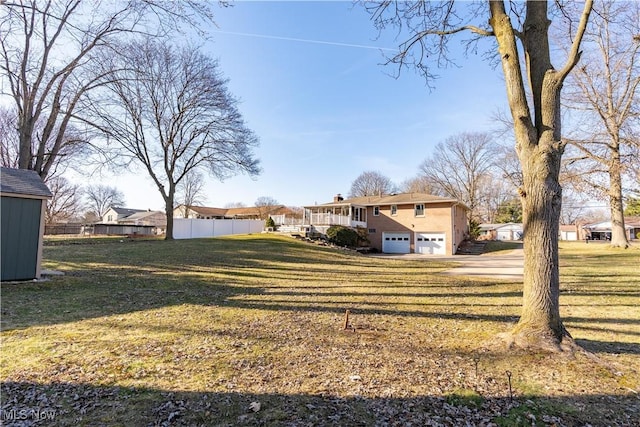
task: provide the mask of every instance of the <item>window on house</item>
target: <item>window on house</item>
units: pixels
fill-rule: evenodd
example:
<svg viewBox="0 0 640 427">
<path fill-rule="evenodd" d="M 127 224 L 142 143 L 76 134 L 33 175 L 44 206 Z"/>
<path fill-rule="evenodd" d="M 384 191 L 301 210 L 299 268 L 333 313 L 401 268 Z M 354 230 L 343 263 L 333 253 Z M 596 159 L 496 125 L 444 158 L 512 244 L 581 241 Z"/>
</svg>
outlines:
<svg viewBox="0 0 640 427">
<path fill-rule="evenodd" d="M 107 217 L 107 221 L 110 222 L 112 221 L 112 215 L 108 215 Z"/>
<path fill-rule="evenodd" d="M 414 215 L 417 217 L 421 217 L 425 215 L 425 211 L 424 204 L 416 204 L 414 207 Z"/>
<path fill-rule="evenodd" d="M 390 212 L 391 216 L 393 216 L 397 215 L 397 205 L 391 205 Z"/>
<path fill-rule="evenodd" d="M 379 216 L 380 212 L 380 210 L 379 206 L 374 206 L 373 209 L 373 215 L 375 216 Z"/>
<path fill-rule="evenodd" d="M 369 228 L 368 231 L 370 233 L 376 233 L 376 229 L 374 228 Z"/>
<path fill-rule="evenodd" d="M 366 209 L 364 208 L 354 208 L 353 211 L 353 220 L 362 222 L 366 221 Z"/>
</svg>

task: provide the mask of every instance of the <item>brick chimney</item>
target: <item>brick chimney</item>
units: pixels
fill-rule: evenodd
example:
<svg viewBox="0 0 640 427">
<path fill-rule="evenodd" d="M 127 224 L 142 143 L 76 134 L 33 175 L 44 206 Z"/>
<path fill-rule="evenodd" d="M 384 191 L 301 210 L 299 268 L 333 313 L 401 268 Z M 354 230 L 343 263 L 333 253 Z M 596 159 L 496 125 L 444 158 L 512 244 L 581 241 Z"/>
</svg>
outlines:
<svg viewBox="0 0 640 427">
<path fill-rule="evenodd" d="M 345 199 L 340 195 L 342 194 L 338 194 L 334 196 L 334 198 L 333 202 L 336 203 L 342 202 Z"/>
</svg>

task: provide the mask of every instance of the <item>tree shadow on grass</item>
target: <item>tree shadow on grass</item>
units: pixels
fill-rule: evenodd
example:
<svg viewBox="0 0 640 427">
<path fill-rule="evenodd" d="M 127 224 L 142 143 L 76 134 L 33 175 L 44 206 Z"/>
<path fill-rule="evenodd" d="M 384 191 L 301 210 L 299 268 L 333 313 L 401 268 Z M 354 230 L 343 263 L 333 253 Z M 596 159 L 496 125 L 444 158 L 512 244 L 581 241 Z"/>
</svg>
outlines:
<svg viewBox="0 0 640 427">
<path fill-rule="evenodd" d="M 325 426 L 486 425 L 491 422 L 509 426 L 551 425 L 574 426 L 637 426 L 640 421 L 639 402 L 637 397 L 628 395 L 607 395 L 591 394 L 578 396 L 546 397 L 521 396 L 485 397 L 472 391 L 452 391 L 441 396 L 428 395 L 411 397 L 341 396 L 329 394 L 296 394 L 230 392 L 185 392 L 145 388 L 109 386 L 98 386 L 89 384 L 57 383 L 4 382 L 2 386 L 2 425 L 9 426 L 42 425 L 71 426 L 102 426 L 121 425 L 152 426 L 231 426 L 239 425 L 256 426 Z M 353 386 L 356 390 L 360 382 L 353 382 Z"/>
<path fill-rule="evenodd" d="M 3 330 L 20 329 L 36 325 L 51 325 L 187 304 L 280 312 L 312 312 L 342 314 L 348 309 L 359 315 L 386 315 L 395 317 L 439 319 L 474 322 L 513 323 L 517 321 L 517 304 L 508 304 L 508 301 L 519 301 L 522 292 L 505 290 L 498 285 L 494 291 L 486 289 L 479 293 L 470 292 L 468 287 L 457 288 L 444 286 L 440 292 L 435 292 L 431 282 L 423 287 L 413 284 L 409 287 L 387 287 L 380 291 L 368 291 L 369 285 L 362 285 L 355 293 L 348 283 L 349 291 L 339 292 L 340 283 L 322 290 L 306 283 L 293 281 L 289 286 L 260 286 L 264 279 L 251 277 L 251 268 L 244 277 L 232 273 L 214 279 L 197 275 L 189 276 L 172 275 L 169 271 L 143 272 L 119 267 L 114 270 L 107 269 L 56 279 L 51 282 L 8 286 L 3 288 L 2 316 Z M 640 319 L 567 317 L 564 321 L 588 330 L 590 322 L 633 326 L 640 325 Z M 501 301 L 501 307 L 510 306 L 513 314 L 491 313 L 492 304 L 483 304 L 481 300 L 494 298 Z M 640 344 L 628 344 L 618 345 L 616 352 L 640 354 Z M 596 340 L 589 347 L 595 351 L 607 351 L 615 347 L 604 343 L 598 346 Z M 617 332 L 628 335 L 639 335 L 633 330 Z M 490 312 L 478 312 L 479 308 Z"/>
<path fill-rule="evenodd" d="M 592 353 L 626 354 L 631 354 L 640 355 L 640 344 L 624 342 L 606 341 L 602 341 L 586 339 L 576 339 L 576 343 L 586 350 Z"/>
<path fill-rule="evenodd" d="M 43 283 L 29 283 L 3 286 L 2 305 L 2 330 L 18 329 L 36 325 L 49 325 L 186 304 L 288 312 L 300 311 L 338 313 L 350 308 L 366 315 L 370 314 L 455 320 L 511 323 L 517 320 L 517 304 L 521 296 L 519 285 L 462 280 L 430 274 L 440 268 L 430 268 L 428 263 L 390 260 L 373 260 L 357 255 L 350 256 L 327 248 L 316 248 L 294 241 L 255 237 L 250 240 L 207 240 L 196 242 L 137 242 L 133 244 L 103 244 L 96 248 L 89 246 L 53 248 L 62 251 L 50 253 L 67 269 L 68 276 Z M 640 324 L 640 319 L 611 318 L 569 318 L 571 323 L 586 327 L 593 322 L 626 325 L 630 328 Z M 604 289 L 570 292 L 573 297 L 601 295 L 627 297 L 638 297 L 637 288 L 613 293 Z M 477 307 L 492 307 L 483 301 L 493 298 L 504 307 L 513 307 L 505 314 L 498 314 L 489 308 L 483 312 Z M 622 347 L 626 352 L 637 354 L 639 345 L 631 344 Z M 472 292 L 476 285 L 480 292 Z"/>
</svg>

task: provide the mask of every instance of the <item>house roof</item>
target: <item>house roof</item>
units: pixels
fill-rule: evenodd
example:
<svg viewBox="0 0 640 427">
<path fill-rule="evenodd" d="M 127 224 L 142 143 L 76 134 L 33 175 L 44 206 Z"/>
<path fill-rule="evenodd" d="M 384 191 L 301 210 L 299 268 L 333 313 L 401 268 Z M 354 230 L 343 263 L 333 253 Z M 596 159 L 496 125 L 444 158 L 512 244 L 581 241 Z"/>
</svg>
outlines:
<svg viewBox="0 0 640 427">
<path fill-rule="evenodd" d="M 240 216 L 238 217 L 247 216 L 259 216 L 264 213 L 268 212 L 270 214 L 291 214 L 291 209 L 283 205 L 277 205 L 275 206 L 253 207 L 225 208 L 206 207 L 198 206 L 189 206 L 189 210 L 193 211 L 200 215 L 205 216 L 233 217 Z"/>
<path fill-rule="evenodd" d="M 159 214 L 163 216 L 164 217 L 165 216 L 163 212 L 157 211 L 140 211 L 126 217 L 125 219 L 128 220 L 142 220 L 146 218 L 155 216 Z"/>
<path fill-rule="evenodd" d="M 493 224 L 485 223 L 479 225 L 479 229 L 482 231 L 486 231 L 497 230 L 503 228 L 518 229 L 516 230 L 522 229 L 523 225 L 522 223 L 501 223 Z"/>
<path fill-rule="evenodd" d="M 127 216 L 127 217 L 136 213 L 143 212 L 148 212 L 148 210 L 134 209 L 118 207 L 111 207 L 110 209 L 114 211 L 119 215 L 123 215 Z"/>
<path fill-rule="evenodd" d="M 37 173 L 37 172 L 31 170 L 7 168 L 2 167 L 0 171 L 0 192 L 10 194 L 18 194 L 38 197 L 39 198 L 50 198 L 52 195 L 48 188 Z"/>
<path fill-rule="evenodd" d="M 275 215 L 291 213 L 291 210 L 283 205 L 275 205 L 273 206 L 250 207 L 234 208 L 228 208 L 226 215 L 229 216 L 247 216 L 256 215 L 258 216 L 264 213 L 274 214 Z"/>
<path fill-rule="evenodd" d="M 602 232 L 612 231 L 612 225 L 611 221 L 604 221 L 602 222 L 585 225 L 586 226 L 582 227 L 591 231 Z M 625 229 L 631 229 L 635 228 L 632 225 L 628 224 L 625 221 Z"/>
<path fill-rule="evenodd" d="M 206 216 L 223 216 L 226 214 L 227 210 L 228 209 L 211 207 L 193 206 L 188 206 L 189 210 L 193 211 L 201 215 Z"/>
<path fill-rule="evenodd" d="M 629 225 L 635 227 L 633 228 L 637 228 L 640 227 L 640 216 L 630 216 L 624 218 L 625 224 L 625 225 Z"/>
<path fill-rule="evenodd" d="M 577 225 L 573 224 L 561 224 L 559 228 L 560 231 L 577 231 Z"/>
<path fill-rule="evenodd" d="M 426 193 L 400 193 L 395 194 L 376 196 L 368 196 L 345 199 L 338 202 L 332 202 L 319 205 L 309 206 L 304 206 L 310 208 L 320 206 L 329 207 L 350 205 L 367 206 L 390 205 L 397 205 L 423 203 L 458 203 L 456 199 L 431 195 Z"/>
<path fill-rule="evenodd" d="M 158 226 L 162 226 L 166 225 L 166 216 L 164 212 L 158 211 L 144 211 L 138 212 L 118 220 L 118 223 L 123 224 L 142 224 L 146 223 Z"/>
</svg>

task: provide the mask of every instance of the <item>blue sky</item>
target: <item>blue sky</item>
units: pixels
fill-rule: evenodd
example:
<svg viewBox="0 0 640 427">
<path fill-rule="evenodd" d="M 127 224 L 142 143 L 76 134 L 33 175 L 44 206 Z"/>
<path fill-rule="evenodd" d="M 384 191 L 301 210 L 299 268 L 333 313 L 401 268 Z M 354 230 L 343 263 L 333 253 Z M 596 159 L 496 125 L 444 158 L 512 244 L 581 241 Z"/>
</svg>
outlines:
<svg viewBox="0 0 640 427">
<path fill-rule="evenodd" d="M 299 206 L 331 201 L 335 193 L 347 194 L 353 179 L 366 170 L 378 171 L 399 183 L 416 175 L 420 163 L 426 158 L 437 143 L 458 132 L 491 130 L 491 113 L 506 106 L 505 92 L 500 69 L 494 69 L 479 56 L 467 58 L 459 54 L 458 66 L 441 69 L 433 91 L 426 87 L 423 79 L 411 70 L 404 70 L 398 79 L 391 77 L 396 71 L 395 66 L 383 66 L 384 58 L 380 49 L 394 49 L 402 40 L 394 40 L 395 32 L 391 29 L 380 37 L 362 6 L 353 6 L 351 2 L 252 2 L 238 1 L 230 8 L 216 9 L 218 29 L 211 29 L 211 40 L 203 45 L 202 50 L 219 60 L 220 70 L 229 80 L 229 91 L 240 100 L 239 108 L 249 126 L 261 140 L 255 155 L 261 160 L 262 174 L 254 178 L 242 175 L 220 182 L 209 178 L 205 187 L 206 205 L 220 207 L 232 202 L 242 202 L 250 207 L 259 196 L 269 196 L 286 205 Z M 150 180 L 141 173 L 134 177 L 122 176 L 107 182 L 124 191 L 128 207 L 162 209 L 164 203 Z"/>
</svg>

